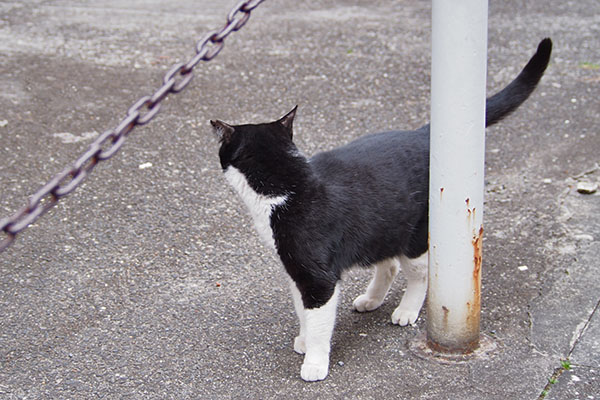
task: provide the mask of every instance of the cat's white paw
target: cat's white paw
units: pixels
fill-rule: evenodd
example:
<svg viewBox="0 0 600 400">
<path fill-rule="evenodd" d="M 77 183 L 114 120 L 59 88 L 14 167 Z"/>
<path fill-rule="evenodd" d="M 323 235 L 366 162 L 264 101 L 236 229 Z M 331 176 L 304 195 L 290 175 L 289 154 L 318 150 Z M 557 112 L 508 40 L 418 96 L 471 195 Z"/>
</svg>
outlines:
<svg viewBox="0 0 600 400">
<path fill-rule="evenodd" d="M 299 354 L 305 354 L 306 352 L 306 348 L 305 337 L 303 336 L 297 336 L 294 341 L 294 351 Z"/>
<path fill-rule="evenodd" d="M 392 315 L 392 323 L 397 324 L 401 326 L 405 326 L 409 324 L 414 324 L 418 318 L 420 309 L 414 310 L 404 309 L 399 306 L 395 310 Z"/>
<path fill-rule="evenodd" d="M 379 299 L 372 298 L 366 295 L 367 294 L 363 294 L 354 299 L 353 306 L 356 311 L 361 312 L 372 311 L 376 309 L 382 305 L 383 301 Z"/>
<path fill-rule="evenodd" d="M 303 380 L 308 381 L 317 381 L 322 380 L 326 378 L 328 374 L 328 362 L 322 364 L 304 363 L 301 368 L 301 376 Z"/>
</svg>

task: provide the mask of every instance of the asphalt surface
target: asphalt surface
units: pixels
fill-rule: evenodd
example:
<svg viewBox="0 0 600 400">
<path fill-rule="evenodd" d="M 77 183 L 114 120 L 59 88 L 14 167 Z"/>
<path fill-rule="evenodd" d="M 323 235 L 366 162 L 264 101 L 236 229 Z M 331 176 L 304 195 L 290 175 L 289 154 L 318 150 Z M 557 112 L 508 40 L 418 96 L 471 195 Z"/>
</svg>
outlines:
<svg viewBox="0 0 600 400">
<path fill-rule="evenodd" d="M 368 132 L 418 127 L 429 120 L 430 1 L 269 1 L 262 3 L 242 30 L 232 35 L 218 58 L 197 68 L 195 78 L 184 92 L 169 97 L 153 123 L 135 130 L 116 157 L 98 166 L 82 186 L 17 238 L 15 244 L 0 256 L 0 399 L 382 399 L 598 399 L 600 391 L 600 261 L 600 196 L 576 192 L 578 181 L 599 182 L 600 126 L 600 4 L 596 0 L 490 1 L 488 91 L 500 89 L 516 75 L 544 36 L 555 42 L 552 62 L 537 91 L 513 116 L 487 131 L 485 227 L 481 329 L 496 345 L 495 351 L 463 363 L 445 363 L 416 356 L 410 346 L 425 329 L 425 312 L 414 327 L 392 326 L 389 317 L 400 299 L 405 282 L 399 278 L 384 307 L 365 315 L 352 312 L 351 301 L 367 286 L 369 271 L 353 271 L 344 282 L 327 381 L 308 384 L 298 377 L 302 358 L 291 349 L 298 325 L 278 260 L 261 245 L 243 206 L 220 174 L 216 144 L 207 122 L 215 117 L 231 123 L 260 122 L 278 118 L 299 104 L 294 134 L 299 147 L 307 154 L 337 146 Z M 195 42 L 207 32 L 221 26 L 234 1 L 149 0 L 115 1 L 30 0 L 0 2 L 0 217 L 14 213 L 34 191 L 80 155 L 97 135 L 116 124 L 135 100 L 159 87 L 165 69 L 192 56 Z"/>
</svg>

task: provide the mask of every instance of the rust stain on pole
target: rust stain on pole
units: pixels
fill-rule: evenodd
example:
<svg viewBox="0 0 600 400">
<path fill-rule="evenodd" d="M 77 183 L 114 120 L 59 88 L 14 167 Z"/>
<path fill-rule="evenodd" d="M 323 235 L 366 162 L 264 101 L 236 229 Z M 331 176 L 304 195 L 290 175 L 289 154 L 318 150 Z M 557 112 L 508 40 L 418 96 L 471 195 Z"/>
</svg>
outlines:
<svg viewBox="0 0 600 400">
<path fill-rule="evenodd" d="M 449 310 L 446 306 L 442 306 L 443 314 L 444 312 L 443 323 L 445 328 L 447 329 L 448 323 L 448 316 Z"/>
<path fill-rule="evenodd" d="M 476 209 L 474 206 L 471 210 L 470 205 L 470 200 L 468 197 L 465 201 L 467 209 L 467 214 L 469 226 L 471 225 L 473 219 L 474 222 L 475 220 L 475 213 Z"/>
<path fill-rule="evenodd" d="M 479 337 L 476 338 L 458 346 L 445 346 L 434 341 L 429 338 L 426 339 L 426 344 L 429 349 L 433 351 L 441 354 L 452 355 L 467 355 L 472 353 L 479 348 Z"/>
<path fill-rule="evenodd" d="M 480 282 L 480 278 L 482 259 L 482 250 L 483 230 L 483 226 L 481 226 L 478 233 L 474 238 L 472 244 L 473 242 L 474 254 L 474 260 L 473 279 L 475 283 L 475 281 Z M 475 285 L 478 286 L 480 285 Z"/>
<path fill-rule="evenodd" d="M 467 320 L 467 325 L 473 329 L 479 331 L 481 302 L 481 277 L 482 255 L 483 225 L 481 226 L 477 235 L 473 239 L 472 243 L 474 252 L 472 280 L 474 293 L 473 294 L 473 305 L 469 301 L 467 304 L 468 311 Z"/>
</svg>

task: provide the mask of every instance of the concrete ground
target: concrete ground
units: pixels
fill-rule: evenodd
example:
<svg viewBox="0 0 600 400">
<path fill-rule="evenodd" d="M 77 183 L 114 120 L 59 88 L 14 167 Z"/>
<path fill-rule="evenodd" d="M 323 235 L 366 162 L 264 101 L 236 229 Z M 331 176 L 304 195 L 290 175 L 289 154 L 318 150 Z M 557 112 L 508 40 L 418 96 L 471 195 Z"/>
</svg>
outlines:
<svg viewBox="0 0 600 400">
<path fill-rule="evenodd" d="M 409 347 L 425 329 L 425 312 L 414 327 L 392 326 L 390 316 L 401 295 L 404 281 L 400 278 L 384 306 L 366 316 L 351 311 L 351 301 L 366 287 L 369 271 L 354 271 L 345 278 L 327 381 L 307 384 L 299 378 L 301 359 L 291 348 L 297 325 L 280 264 L 260 243 L 243 206 L 222 178 L 208 120 L 215 117 L 232 123 L 261 122 L 279 118 L 298 103 L 295 138 L 306 154 L 336 146 L 366 133 L 395 128 L 415 128 L 429 120 L 430 2 L 379 0 L 264 1 L 241 31 L 232 35 L 216 60 L 199 66 L 192 84 L 181 94 L 170 96 L 153 123 L 135 130 L 116 157 L 97 167 L 82 187 L 19 236 L 15 244 L 0 256 L 0 399 L 382 399 L 600 399 L 600 261 L 600 196 L 577 193 L 578 181 L 599 182 L 600 4 L 597 0 L 490 0 L 488 91 L 499 89 L 514 77 L 544 37 L 551 36 L 555 44 L 552 62 L 537 91 L 513 116 L 487 131 L 485 229 L 481 328 L 497 345 L 491 354 L 464 363 L 446 364 L 417 357 Z M 0 217 L 12 214 L 39 187 L 83 153 L 95 136 L 116 124 L 135 100 L 159 87 L 165 69 L 192 56 L 195 42 L 209 30 L 220 27 L 235 1 L 181 0 L 81 1 L 63 0 L 4 1 L 0 3 Z"/>
</svg>

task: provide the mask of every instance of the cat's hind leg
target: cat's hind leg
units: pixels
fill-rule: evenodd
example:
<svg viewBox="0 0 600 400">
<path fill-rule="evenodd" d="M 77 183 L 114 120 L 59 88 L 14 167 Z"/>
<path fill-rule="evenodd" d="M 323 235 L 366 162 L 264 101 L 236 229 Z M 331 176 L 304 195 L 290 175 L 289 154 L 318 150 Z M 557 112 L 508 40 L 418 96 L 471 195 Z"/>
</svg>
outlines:
<svg viewBox="0 0 600 400">
<path fill-rule="evenodd" d="M 374 275 L 367 288 L 364 294 L 361 295 L 356 298 L 353 303 L 353 307 L 359 312 L 371 311 L 377 309 L 383 302 L 399 270 L 400 263 L 398 258 L 390 258 L 377 263 L 374 268 L 375 270 Z"/>
<path fill-rule="evenodd" d="M 399 305 L 392 314 L 392 323 L 403 326 L 415 323 L 417 319 L 426 295 L 428 282 L 428 251 L 413 260 L 403 256 L 399 259 L 407 280 L 407 289 Z"/>
</svg>

